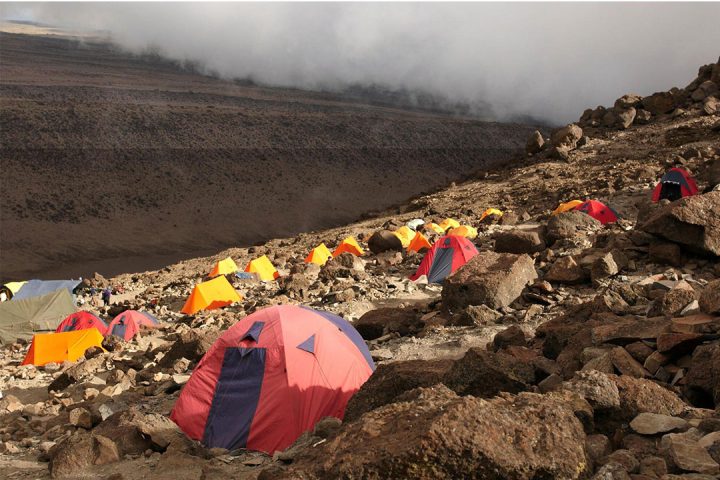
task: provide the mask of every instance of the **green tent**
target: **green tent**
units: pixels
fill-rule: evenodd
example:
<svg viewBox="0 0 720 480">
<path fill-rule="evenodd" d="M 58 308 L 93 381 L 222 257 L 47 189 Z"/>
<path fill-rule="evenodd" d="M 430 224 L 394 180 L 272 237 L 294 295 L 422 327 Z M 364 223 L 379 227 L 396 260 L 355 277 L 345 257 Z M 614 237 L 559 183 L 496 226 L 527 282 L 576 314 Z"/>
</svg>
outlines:
<svg viewBox="0 0 720 480">
<path fill-rule="evenodd" d="M 0 302 L 0 345 L 15 342 L 18 338 L 30 340 L 35 332 L 42 331 L 54 331 L 64 318 L 77 310 L 72 297 L 66 288 L 40 296 L 25 299 Z"/>
</svg>

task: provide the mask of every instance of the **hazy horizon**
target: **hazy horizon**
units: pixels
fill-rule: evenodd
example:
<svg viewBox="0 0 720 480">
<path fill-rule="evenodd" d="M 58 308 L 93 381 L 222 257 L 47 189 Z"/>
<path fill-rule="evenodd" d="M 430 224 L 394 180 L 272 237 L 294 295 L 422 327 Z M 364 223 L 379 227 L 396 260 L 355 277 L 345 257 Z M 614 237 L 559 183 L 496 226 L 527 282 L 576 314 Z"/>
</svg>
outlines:
<svg viewBox="0 0 720 480">
<path fill-rule="evenodd" d="M 226 78 L 249 78 L 264 85 L 317 90 L 341 91 L 350 86 L 375 86 L 429 93 L 450 101 L 467 104 L 480 115 L 489 104 L 492 118 L 501 121 L 527 116 L 554 123 L 574 122 L 585 108 L 609 104 L 625 93 L 649 94 L 690 83 L 699 65 L 715 61 L 718 57 L 720 4 L 714 3 L 307 3 L 61 3 L 14 4 L 7 3 L 2 5 L 2 19 L 30 20 L 81 31 L 107 30 L 114 42 L 135 53 L 154 51 L 175 60 L 198 62 L 208 70 Z"/>
</svg>

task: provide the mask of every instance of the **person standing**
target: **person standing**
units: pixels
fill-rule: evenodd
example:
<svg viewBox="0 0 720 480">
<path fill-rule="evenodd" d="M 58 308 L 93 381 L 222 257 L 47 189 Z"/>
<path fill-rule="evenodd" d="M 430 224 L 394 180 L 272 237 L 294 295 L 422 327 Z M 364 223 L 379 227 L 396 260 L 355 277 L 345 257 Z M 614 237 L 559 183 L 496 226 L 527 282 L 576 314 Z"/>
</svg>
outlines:
<svg viewBox="0 0 720 480">
<path fill-rule="evenodd" d="M 102 299 L 104 303 L 105 307 L 110 305 L 111 291 L 110 287 L 106 287 L 103 291 L 102 294 Z"/>
</svg>

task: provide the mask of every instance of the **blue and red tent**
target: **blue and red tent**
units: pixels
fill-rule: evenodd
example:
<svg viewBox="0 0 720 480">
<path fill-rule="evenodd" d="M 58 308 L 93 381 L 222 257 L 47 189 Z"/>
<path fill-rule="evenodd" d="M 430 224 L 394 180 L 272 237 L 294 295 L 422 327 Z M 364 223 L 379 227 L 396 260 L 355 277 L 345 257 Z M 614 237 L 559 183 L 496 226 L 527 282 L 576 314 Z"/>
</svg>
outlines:
<svg viewBox="0 0 720 480">
<path fill-rule="evenodd" d="M 428 283 L 440 283 L 448 276 L 453 273 L 473 257 L 478 254 L 476 247 L 470 240 L 462 236 L 444 236 L 437 240 L 431 249 L 427 252 L 415 274 L 409 278 L 414 281 L 424 275 L 427 277 Z"/>
<path fill-rule="evenodd" d="M 140 330 L 142 325 L 148 328 L 156 328 L 159 324 L 158 319 L 149 313 L 133 310 L 126 310 L 115 317 L 111 322 L 108 327 L 107 335 L 114 335 L 127 340 L 131 340 Z"/>
<path fill-rule="evenodd" d="M 224 333 L 211 347 L 197 366 L 173 408 L 171 418 L 190 438 L 200 441 L 208 447 L 220 447 L 228 449 L 245 448 L 271 453 L 287 448 L 304 432 L 313 429 L 316 422 L 327 415 L 342 419 L 348 400 L 374 372 L 374 364 L 362 337 L 347 321 L 333 314 L 299 306 L 285 305 L 266 308 L 247 316 Z"/>
<path fill-rule="evenodd" d="M 652 201 L 657 202 L 663 199 L 667 199 L 671 201 L 698 194 L 698 188 L 694 179 L 685 169 L 675 167 L 669 170 L 663 175 L 653 191 Z"/>
</svg>

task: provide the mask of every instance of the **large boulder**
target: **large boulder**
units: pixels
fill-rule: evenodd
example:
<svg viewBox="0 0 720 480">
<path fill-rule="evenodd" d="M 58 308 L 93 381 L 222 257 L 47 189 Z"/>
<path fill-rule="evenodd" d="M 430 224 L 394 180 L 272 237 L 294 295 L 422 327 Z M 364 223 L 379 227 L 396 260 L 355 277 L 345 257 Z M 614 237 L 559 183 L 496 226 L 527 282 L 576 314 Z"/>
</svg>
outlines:
<svg viewBox="0 0 720 480">
<path fill-rule="evenodd" d="M 118 447 L 111 439 L 94 433 L 82 432 L 71 436 L 51 448 L 49 452 L 50 461 L 49 466 L 50 473 L 53 478 L 73 477 L 77 478 L 78 473 L 93 465 L 103 465 L 119 461 L 120 455 Z"/>
<path fill-rule="evenodd" d="M 521 254 L 525 253 L 529 254 L 539 252 L 546 248 L 545 242 L 542 234 L 537 230 L 528 230 L 517 229 L 499 233 L 495 235 L 495 245 L 494 250 L 497 252 L 506 253 Z"/>
<path fill-rule="evenodd" d="M 671 112 L 675 107 L 675 102 L 672 93 L 668 92 L 658 92 L 642 99 L 642 105 L 644 109 L 656 115 Z"/>
<path fill-rule="evenodd" d="M 575 124 L 571 124 L 558 129 L 553 132 L 551 136 L 551 144 L 555 147 L 571 150 L 576 148 L 578 140 L 582 137 L 582 129 Z"/>
<path fill-rule="evenodd" d="M 716 342 L 699 346 L 694 350 L 691 363 L 684 380 L 684 392 L 689 401 L 694 405 L 699 407 L 710 408 L 720 405 L 720 342 Z"/>
<path fill-rule="evenodd" d="M 581 283 L 587 280 L 589 276 L 587 272 L 578 264 L 572 256 L 564 256 L 556 260 L 545 275 L 544 280 L 552 282 L 566 283 L 570 284 L 577 283 Z"/>
<path fill-rule="evenodd" d="M 528 154 L 533 155 L 540 152 L 543 149 L 545 142 L 540 132 L 536 130 L 528 139 L 526 143 L 525 152 Z"/>
<path fill-rule="evenodd" d="M 172 442 L 182 447 L 188 440 L 175 423 L 168 418 L 158 414 L 144 414 L 133 408 L 130 409 L 114 413 L 102 422 L 93 430 L 93 434 L 98 434 L 110 439 L 117 444 L 119 453 L 123 455 L 136 455 L 141 454 L 148 450 L 165 451 Z"/>
<path fill-rule="evenodd" d="M 501 352 L 497 353 L 478 348 L 471 348 L 466 353 L 463 358 L 456 360 L 443 381 L 450 388 L 460 394 L 481 397 L 492 397 L 502 392 L 518 393 L 529 389 L 535 381 L 535 371 L 532 365 L 513 356 Z"/>
<path fill-rule="evenodd" d="M 438 360 L 411 360 L 380 364 L 373 374 L 357 393 L 352 396 L 346 407 L 344 421 L 353 421 L 365 413 L 395 401 L 401 394 L 419 387 L 429 387 L 443 382 L 452 366 L 454 361 L 447 359 Z"/>
<path fill-rule="evenodd" d="M 699 302 L 700 309 L 704 312 L 710 314 L 720 314 L 720 280 L 716 280 L 709 283 L 702 291 L 700 295 Z"/>
<path fill-rule="evenodd" d="M 386 251 L 402 251 L 403 249 L 401 240 L 392 232 L 388 230 L 380 230 L 373 234 L 368 241 L 368 246 L 372 253 L 377 254 Z"/>
<path fill-rule="evenodd" d="M 650 380 L 621 375 L 622 376 L 609 375 L 613 382 L 617 385 L 620 399 L 620 406 L 616 412 L 618 419 L 629 421 L 641 413 L 651 413 L 676 416 L 684 412 L 687 406 L 676 394 Z"/>
<path fill-rule="evenodd" d="M 585 237 L 589 234 L 601 228 L 602 224 L 599 221 L 583 212 L 573 210 L 552 216 L 547 225 L 547 239 L 550 244 L 558 240 L 565 239 L 572 239 Z"/>
<path fill-rule="evenodd" d="M 403 336 L 416 333 L 422 328 L 423 323 L 420 319 L 420 314 L 415 310 L 408 308 L 382 308 L 373 310 L 367 312 L 354 322 L 354 327 L 361 335 L 366 340 L 372 340 L 380 337 L 386 334 L 396 332 Z"/>
<path fill-rule="evenodd" d="M 639 228 L 644 231 L 653 234 L 682 245 L 695 252 L 720 256 L 720 191 L 714 191 L 706 194 L 687 197 L 656 210 L 650 216 Z"/>
<path fill-rule="evenodd" d="M 315 448 L 307 450 L 293 465 L 292 470 L 276 478 L 411 478 L 421 480 L 444 478 L 474 478 L 501 479 L 557 478 L 568 479 L 584 478 L 587 466 L 584 448 L 585 436 L 582 425 L 565 401 L 553 397 L 526 393 L 486 400 L 470 396 L 460 397 L 446 388 L 439 386 L 409 391 L 402 400 L 365 414 L 361 419 L 344 425 L 338 435 Z"/>
<path fill-rule="evenodd" d="M 469 305 L 486 305 L 495 309 L 509 305 L 519 297 L 526 285 L 537 278 L 533 260 L 527 254 L 519 255 L 486 251 L 474 257 L 457 271 L 446 279 L 442 292 L 442 299 L 445 306 L 451 309 L 463 309 Z"/>
<path fill-rule="evenodd" d="M 194 362 L 199 361 L 219 336 L 219 331 L 214 329 L 206 331 L 189 330 L 181 333 L 179 337 L 172 346 L 165 354 L 158 364 L 162 367 L 167 368 L 172 367 L 177 360 L 184 358 Z"/>
</svg>

